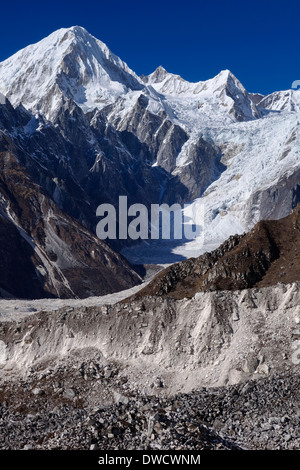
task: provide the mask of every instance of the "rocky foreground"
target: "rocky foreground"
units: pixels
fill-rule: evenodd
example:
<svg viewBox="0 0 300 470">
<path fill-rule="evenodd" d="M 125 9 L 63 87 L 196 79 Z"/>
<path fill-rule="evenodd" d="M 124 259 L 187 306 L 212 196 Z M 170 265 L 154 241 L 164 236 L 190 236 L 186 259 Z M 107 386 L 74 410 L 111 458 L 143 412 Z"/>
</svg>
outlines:
<svg viewBox="0 0 300 470">
<path fill-rule="evenodd" d="M 167 450 L 268 449 L 300 449 L 300 373 L 278 375 L 229 387 L 197 389 L 188 394 L 180 394 L 169 398 L 161 396 L 154 388 L 155 395 L 146 396 L 138 391 L 126 393 L 126 384 L 119 380 L 117 369 L 102 368 L 94 362 L 81 364 L 79 369 L 70 370 L 62 368 L 54 374 L 49 370 L 45 373 L 33 372 L 28 380 L 1 386 L 0 425 L 0 449 L 95 450 Z M 107 405 L 112 392 L 115 404 Z M 120 392 L 122 386 L 126 394 Z M 164 386 L 158 383 L 154 387 Z"/>
<path fill-rule="evenodd" d="M 300 445 L 299 302 L 299 283 L 235 292 L 203 292 L 188 300 L 163 299 L 146 297 L 141 301 L 122 301 L 113 305 L 68 308 L 63 307 L 56 311 L 31 313 L 20 318 L 16 312 L 0 322 L 0 449 L 124 449 L 188 450 L 215 449 L 299 449 Z"/>
</svg>

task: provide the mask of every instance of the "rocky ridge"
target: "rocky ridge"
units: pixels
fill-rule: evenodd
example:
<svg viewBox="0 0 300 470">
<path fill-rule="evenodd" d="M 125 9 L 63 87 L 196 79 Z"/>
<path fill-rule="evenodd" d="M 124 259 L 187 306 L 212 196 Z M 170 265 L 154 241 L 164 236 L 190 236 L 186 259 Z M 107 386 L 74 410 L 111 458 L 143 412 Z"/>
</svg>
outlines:
<svg viewBox="0 0 300 470">
<path fill-rule="evenodd" d="M 284 283 L 288 283 L 300 280 L 300 204 L 290 215 L 279 220 L 260 221 L 248 234 L 232 236 L 218 248 L 197 258 L 191 258 L 180 263 L 175 263 L 161 272 L 142 290 L 137 293 L 137 299 L 145 295 L 153 295 L 157 296 L 166 295 L 179 299 L 193 297 L 197 291 L 232 290 L 237 290 L 255 287 L 272 286 L 279 280 Z"/>
</svg>

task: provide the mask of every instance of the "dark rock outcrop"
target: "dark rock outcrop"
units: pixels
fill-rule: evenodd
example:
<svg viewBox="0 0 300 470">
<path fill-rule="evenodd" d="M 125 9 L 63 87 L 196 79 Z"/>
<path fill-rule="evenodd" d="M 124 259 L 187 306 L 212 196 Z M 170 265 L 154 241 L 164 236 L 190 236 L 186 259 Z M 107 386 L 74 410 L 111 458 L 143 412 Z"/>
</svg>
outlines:
<svg viewBox="0 0 300 470">
<path fill-rule="evenodd" d="M 87 297 L 91 295 L 101 295 L 128 288 L 140 282 L 140 277 L 121 256 L 116 253 L 93 234 L 61 210 L 40 186 L 32 182 L 25 169 L 13 154 L 14 146 L 7 137 L 1 136 L 1 143 L 8 148 L 0 153 L 0 236 L 1 240 L 0 261 L 0 286 L 3 296 L 9 295 L 16 297 L 31 298 L 52 297 Z"/>
<path fill-rule="evenodd" d="M 139 298 L 145 295 L 168 295 L 178 299 L 192 297 L 197 291 L 218 290 L 239 290 L 257 286 L 261 287 L 273 285 L 279 282 L 288 283 L 300 281 L 300 204 L 291 215 L 279 220 L 260 221 L 248 234 L 232 236 L 216 250 L 205 254 L 196 259 L 192 258 L 168 267 L 160 273 L 142 290 L 135 296 Z"/>
</svg>

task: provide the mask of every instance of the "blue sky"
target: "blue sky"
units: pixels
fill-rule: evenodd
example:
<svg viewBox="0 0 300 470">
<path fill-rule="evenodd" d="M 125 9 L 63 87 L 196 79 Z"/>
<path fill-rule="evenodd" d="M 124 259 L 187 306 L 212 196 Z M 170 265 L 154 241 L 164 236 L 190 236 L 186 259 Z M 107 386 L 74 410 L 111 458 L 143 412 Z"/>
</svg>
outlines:
<svg viewBox="0 0 300 470">
<path fill-rule="evenodd" d="M 191 81 L 205 80 L 214 76 L 221 70 L 230 69 L 241 81 L 250 92 L 269 93 L 276 90 L 289 89 L 293 81 L 300 79 L 300 1 L 229 1 L 154 0 L 150 1 L 136 0 L 72 0 L 32 1 L 22 2 L 17 0 L 13 2 L 1 2 L 0 15 L 1 20 L 0 35 L 0 60 L 4 60 L 18 50 L 43 38 L 58 28 L 79 25 L 84 27 L 92 34 L 106 43 L 113 52 L 118 55 L 139 75 L 151 73 L 158 65 L 162 65 L 170 72 L 179 74 L 184 78 Z"/>
</svg>

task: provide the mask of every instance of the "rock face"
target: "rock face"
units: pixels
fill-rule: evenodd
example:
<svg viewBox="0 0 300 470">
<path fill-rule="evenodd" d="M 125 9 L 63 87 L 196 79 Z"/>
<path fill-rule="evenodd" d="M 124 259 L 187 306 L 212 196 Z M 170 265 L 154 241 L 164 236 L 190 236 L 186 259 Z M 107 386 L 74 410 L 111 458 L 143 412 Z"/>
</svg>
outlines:
<svg viewBox="0 0 300 470">
<path fill-rule="evenodd" d="M 160 273 L 141 291 L 136 295 L 140 298 L 144 295 L 167 295 L 179 299 L 193 297 L 199 290 L 230 290 L 243 289 L 258 286 L 271 286 L 280 280 L 282 283 L 300 282 L 300 204 L 291 215 L 279 220 L 260 221 L 248 234 L 232 236 L 217 249 L 196 259 L 192 258 L 183 262 L 174 264 Z"/>
<path fill-rule="evenodd" d="M 217 180 L 222 172 L 225 171 L 226 167 L 221 161 L 222 151 L 215 145 L 201 138 L 189 146 L 185 164 L 182 168 L 174 168 L 173 170 L 174 174 L 178 176 L 181 182 L 188 190 L 188 196 L 189 200 L 193 200 L 201 196 L 210 185 L 212 183 Z"/>
<path fill-rule="evenodd" d="M 4 151 L 6 138 L 15 145 L 14 152 L 35 183 L 39 184 L 58 205 L 63 210 L 94 232 L 97 223 L 96 209 L 100 203 L 111 203 L 116 206 L 120 195 L 127 195 L 129 204 L 138 201 L 147 205 L 160 199 L 161 188 L 167 185 L 170 179 L 176 180 L 160 167 L 152 168 L 147 159 L 147 153 L 143 158 L 143 145 L 137 140 L 133 149 L 122 134 L 114 130 L 105 120 L 101 113 L 95 112 L 87 115 L 71 100 L 59 109 L 55 125 L 47 122 L 41 117 L 35 117 L 21 106 L 14 109 L 7 99 L 6 104 L 0 105 L 0 128 L 4 134 L 2 141 Z"/>
<path fill-rule="evenodd" d="M 140 277 L 121 256 L 116 253 L 89 231 L 61 210 L 37 184 L 33 183 L 25 168 L 19 162 L 16 156 L 18 152 L 8 137 L 1 135 L 0 140 L 1 149 L 0 154 L 0 226 L 1 248 L 0 258 L 1 266 L 0 287 L 2 296 L 8 296 L 26 298 L 56 297 L 71 298 L 105 294 L 132 286 L 140 282 Z"/>
</svg>

